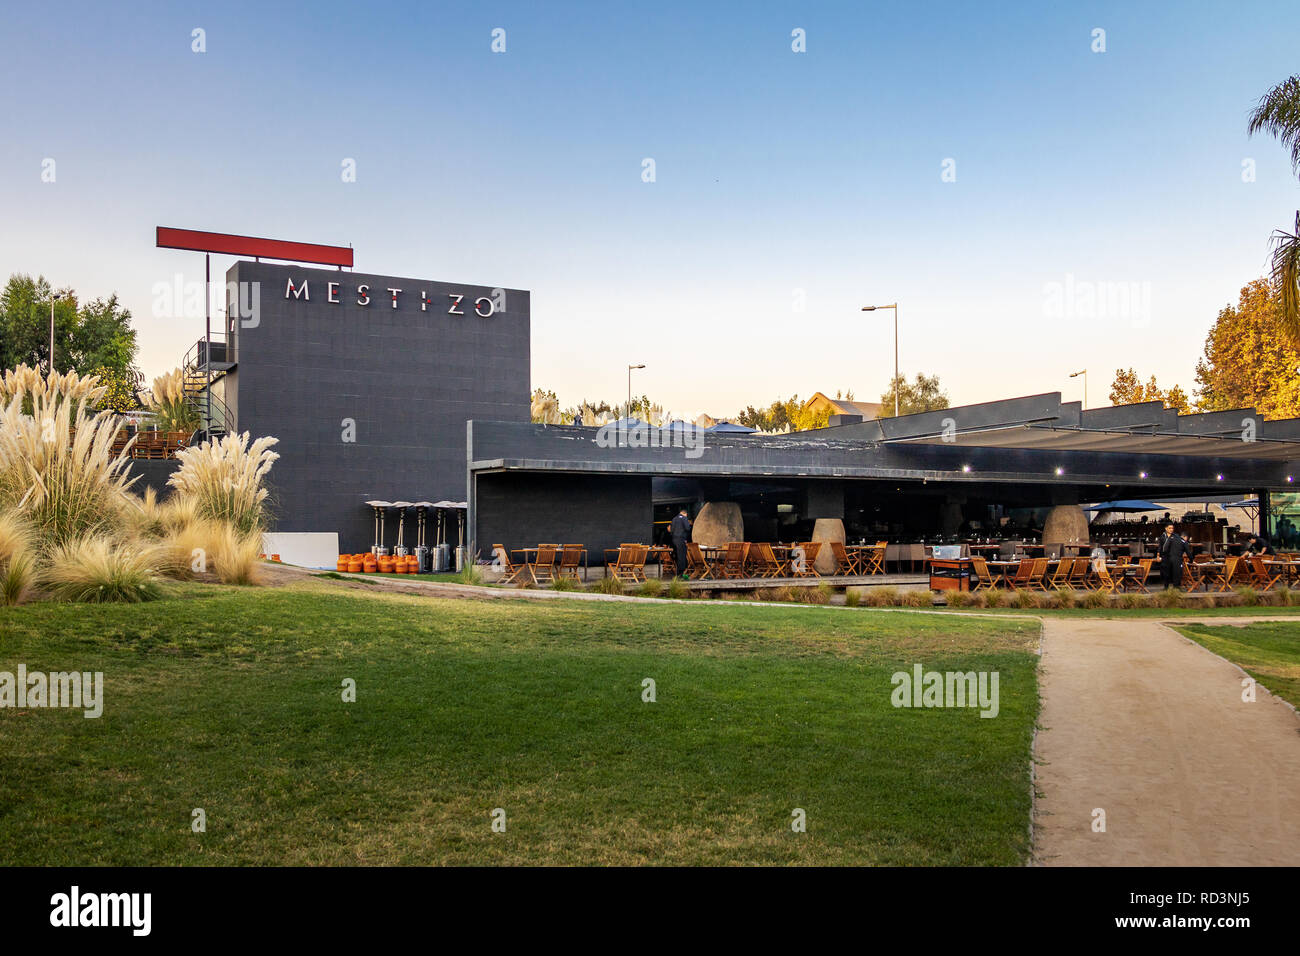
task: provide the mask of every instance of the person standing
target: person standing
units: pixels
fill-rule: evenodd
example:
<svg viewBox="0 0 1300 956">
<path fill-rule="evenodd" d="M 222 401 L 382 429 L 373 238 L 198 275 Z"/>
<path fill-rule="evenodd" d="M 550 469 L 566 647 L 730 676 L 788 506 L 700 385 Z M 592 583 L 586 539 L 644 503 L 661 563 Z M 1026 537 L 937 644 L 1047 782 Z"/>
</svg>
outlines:
<svg viewBox="0 0 1300 956">
<path fill-rule="evenodd" d="M 1168 522 L 1158 542 L 1162 582 L 1166 589 L 1176 586 L 1181 580 L 1183 563 L 1187 550 L 1187 542 L 1175 530 L 1174 523 Z"/>
<path fill-rule="evenodd" d="M 687 559 L 687 549 L 686 545 L 693 525 L 687 515 L 687 508 L 683 506 L 672 520 L 670 526 L 671 538 L 679 575 L 686 577 Z"/>
</svg>

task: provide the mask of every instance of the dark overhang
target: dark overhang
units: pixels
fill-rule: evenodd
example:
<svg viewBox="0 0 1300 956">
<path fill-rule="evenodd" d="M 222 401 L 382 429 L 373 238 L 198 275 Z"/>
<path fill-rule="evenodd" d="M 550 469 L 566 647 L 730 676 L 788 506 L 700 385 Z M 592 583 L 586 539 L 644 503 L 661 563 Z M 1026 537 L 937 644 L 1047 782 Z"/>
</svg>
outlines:
<svg viewBox="0 0 1300 956">
<path fill-rule="evenodd" d="M 1059 392 L 1040 395 L 955 408 L 820 430 L 821 434 L 853 431 L 854 437 L 890 444 L 945 444 L 950 446 L 1057 451 L 1083 451 L 1122 454 L 1188 456 L 1195 458 L 1283 462 L 1300 461 L 1300 420 L 1264 421 L 1253 407 L 1183 416 L 1157 402 L 1083 410 L 1078 403 L 1061 403 Z"/>
</svg>

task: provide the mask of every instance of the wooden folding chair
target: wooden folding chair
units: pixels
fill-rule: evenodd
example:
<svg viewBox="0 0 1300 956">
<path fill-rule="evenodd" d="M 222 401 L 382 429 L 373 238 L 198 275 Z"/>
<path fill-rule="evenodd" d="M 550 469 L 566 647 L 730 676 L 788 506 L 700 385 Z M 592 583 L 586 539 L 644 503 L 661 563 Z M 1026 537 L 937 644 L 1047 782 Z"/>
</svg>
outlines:
<svg viewBox="0 0 1300 956">
<path fill-rule="evenodd" d="M 743 578 L 747 575 L 746 564 L 749 547 L 747 542 L 728 542 L 726 554 L 723 559 L 722 576 L 729 579 Z"/>
<path fill-rule="evenodd" d="M 1147 586 L 1147 580 L 1155 559 L 1151 558 L 1142 558 L 1137 561 L 1137 570 L 1131 575 L 1126 575 L 1126 581 L 1130 584 L 1133 591 L 1139 591 L 1143 593 L 1149 593 Z"/>
<path fill-rule="evenodd" d="M 556 562 L 558 545 L 553 544 L 539 544 L 535 558 L 531 565 L 531 572 L 536 584 L 548 584 L 554 581 L 556 574 Z"/>
<path fill-rule="evenodd" d="M 529 570 L 526 563 L 516 563 L 510 557 L 510 553 L 503 544 L 497 543 L 492 545 L 492 550 L 496 563 L 503 574 L 501 582 L 505 584 L 516 583 L 521 576 Z"/>
<path fill-rule="evenodd" d="M 800 542 L 795 545 L 795 549 L 791 553 L 791 566 L 794 575 L 798 577 L 821 577 L 815 566 L 822 542 Z"/>
<path fill-rule="evenodd" d="M 568 577 L 578 581 L 583 551 L 583 545 L 569 543 L 562 546 L 556 571 L 558 577 Z"/>
<path fill-rule="evenodd" d="M 1073 589 L 1082 590 L 1088 588 L 1088 574 L 1090 563 L 1090 559 L 1086 557 L 1075 557 L 1072 561 L 1072 566 L 1067 579 L 1068 586 Z"/>
<path fill-rule="evenodd" d="M 884 562 L 888 541 L 880 541 L 873 546 L 861 552 L 863 556 L 862 572 L 868 575 L 885 574 Z"/>
<path fill-rule="evenodd" d="M 1057 566 L 1054 572 L 1052 572 L 1049 583 L 1051 587 L 1057 590 L 1062 590 L 1069 587 L 1069 580 L 1074 562 L 1072 558 L 1066 558 L 1062 557 L 1057 560 Z"/>
<path fill-rule="evenodd" d="M 1249 560 L 1251 572 L 1250 577 L 1251 585 L 1261 591 L 1269 591 L 1281 580 L 1285 572 L 1275 572 L 1268 568 L 1262 556 L 1251 556 Z"/>
<path fill-rule="evenodd" d="M 852 576 L 861 574 L 861 567 L 859 557 L 856 553 L 849 552 L 841 541 L 830 542 L 833 555 L 836 559 L 838 572 L 842 575 Z"/>
<path fill-rule="evenodd" d="M 995 589 L 998 583 L 1003 579 L 1003 575 L 996 575 L 991 572 L 984 557 L 974 556 L 971 560 L 975 572 L 976 582 L 971 591 L 990 590 Z"/>
<path fill-rule="evenodd" d="M 1112 576 L 1108 568 L 1103 564 L 1093 569 L 1093 589 L 1101 591 L 1109 595 L 1115 592 L 1118 587 L 1118 583 Z"/>
<path fill-rule="evenodd" d="M 1013 574 L 1005 579 L 1007 586 L 1015 590 L 1031 588 L 1031 577 L 1035 562 L 1033 559 L 1021 559 Z"/>
<path fill-rule="evenodd" d="M 623 583 L 641 583 L 645 581 L 644 567 L 648 554 L 648 546 L 637 544 L 625 544 L 620 547 L 614 571 L 614 576 Z"/>
<path fill-rule="evenodd" d="M 694 580 L 703 580 L 713 576 L 714 568 L 707 560 L 699 544 L 695 542 L 687 542 L 687 575 Z"/>
<path fill-rule="evenodd" d="M 765 542 L 755 542 L 750 545 L 750 552 L 749 556 L 752 572 L 756 577 L 768 578 L 777 576 L 779 572 L 779 565 L 770 544 Z"/>
<path fill-rule="evenodd" d="M 1044 580 L 1046 575 L 1049 562 L 1048 558 L 1034 558 L 1030 576 L 1028 587 L 1033 590 L 1042 591 L 1047 591 L 1047 585 Z"/>
</svg>

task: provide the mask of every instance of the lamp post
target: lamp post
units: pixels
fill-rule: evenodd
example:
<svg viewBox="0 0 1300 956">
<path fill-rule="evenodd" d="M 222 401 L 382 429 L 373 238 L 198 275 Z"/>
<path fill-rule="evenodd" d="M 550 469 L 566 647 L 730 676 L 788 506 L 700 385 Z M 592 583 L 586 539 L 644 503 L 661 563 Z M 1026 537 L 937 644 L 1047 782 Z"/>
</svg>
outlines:
<svg viewBox="0 0 1300 956">
<path fill-rule="evenodd" d="M 50 318 L 50 328 L 49 351 L 48 372 L 53 375 L 54 369 L 55 327 L 54 302 L 63 296 L 59 293 L 55 293 L 51 291 Z"/>
<path fill-rule="evenodd" d="M 631 395 L 631 371 L 646 368 L 645 364 L 628 365 L 628 397 L 626 414 L 625 418 L 630 419 Z"/>
<path fill-rule="evenodd" d="M 1086 409 L 1087 405 L 1087 369 L 1084 369 L 1077 372 L 1070 373 L 1069 377 L 1073 378 L 1083 375 L 1084 397 L 1082 408 Z"/>
<path fill-rule="evenodd" d="M 867 312 L 882 309 L 892 309 L 894 313 L 894 325 L 895 365 L 893 390 L 895 394 L 895 417 L 899 417 L 899 374 L 898 351 L 898 303 L 887 305 L 862 307 L 862 311 Z"/>
</svg>

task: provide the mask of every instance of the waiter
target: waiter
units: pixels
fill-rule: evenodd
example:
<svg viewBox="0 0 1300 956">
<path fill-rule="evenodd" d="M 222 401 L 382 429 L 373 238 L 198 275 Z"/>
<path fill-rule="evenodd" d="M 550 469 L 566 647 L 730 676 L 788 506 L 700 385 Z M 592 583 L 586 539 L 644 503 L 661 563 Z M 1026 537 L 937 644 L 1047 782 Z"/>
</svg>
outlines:
<svg viewBox="0 0 1300 956">
<path fill-rule="evenodd" d="M 1173 587 L 1181 580 L 1183 562 L 1187 551 L 1187 542 L 1175 530 L 1174 523 L 1170 522 L 1165 525 L 1164 532 L 1159 539 L 1158 544 L 1160 559 L 1162 581 L 1166 589 Z"/>
<path fill-rule="evenodd" d="M 687 565 L 687 549 L 686 544 L 692 528 L 692 523 L 687 516 L 687 507 L 682 507 L 677 515 L 673 518 L 670 526 L 671 538 L 676 560 L 679 575 L 685 576 Z"/>
</svg>

